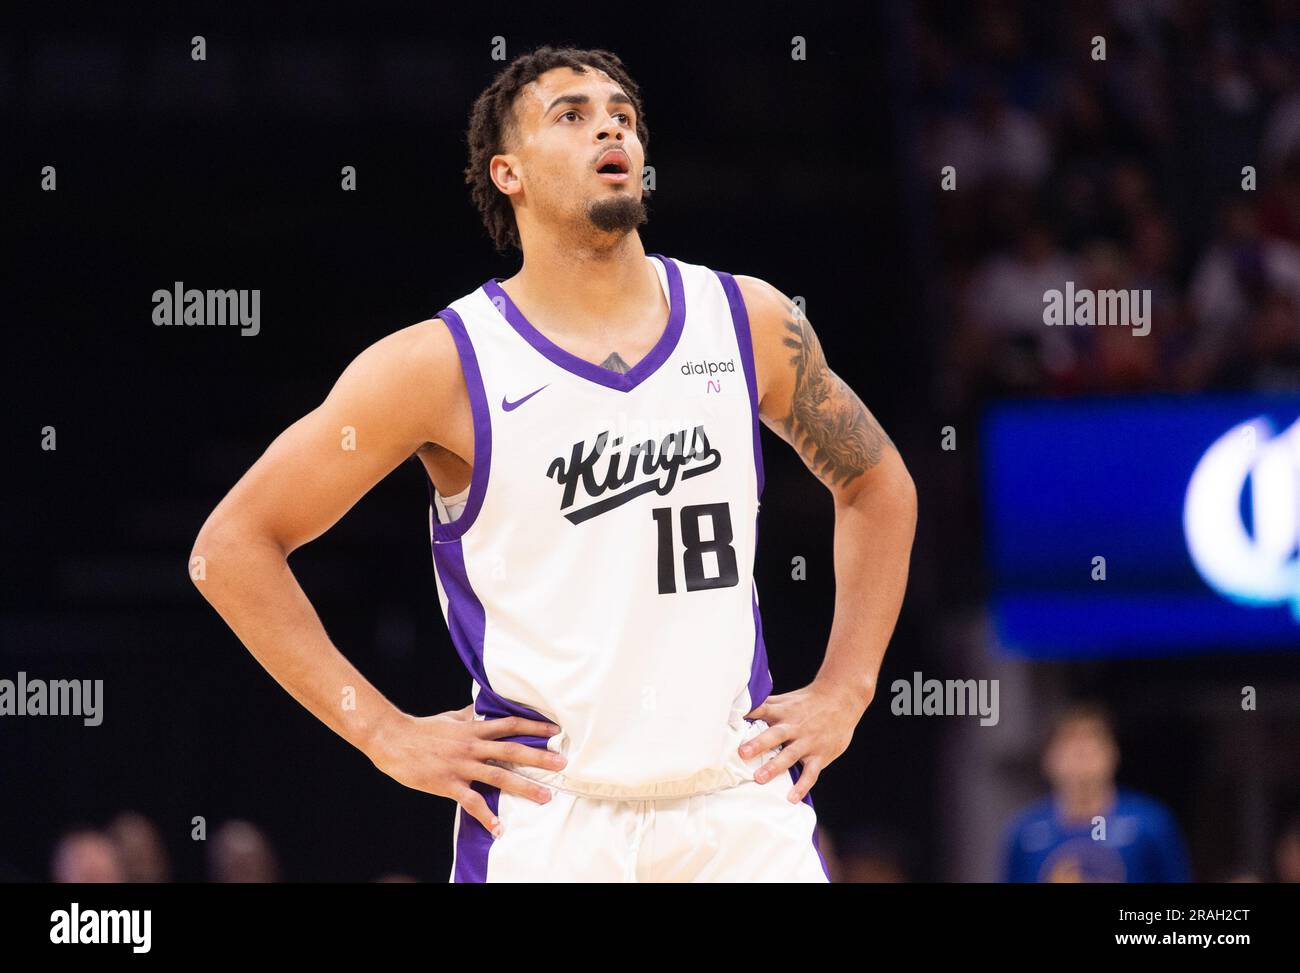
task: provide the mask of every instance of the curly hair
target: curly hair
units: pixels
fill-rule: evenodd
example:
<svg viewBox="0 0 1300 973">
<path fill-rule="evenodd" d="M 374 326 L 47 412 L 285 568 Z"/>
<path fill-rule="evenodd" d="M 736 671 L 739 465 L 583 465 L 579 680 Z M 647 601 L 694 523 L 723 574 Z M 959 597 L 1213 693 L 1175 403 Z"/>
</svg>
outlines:
<svg viewBox="0 0 1300 973">
<path fill-rule="evenodd" d="M 514 109 L 517 92 L 545 72 L 557 67 L 569 67 L 581 74 L 591 67 L 602 71 L 621 87 L 635 108 L 637 133 L 643 147 L 648 147 L 649 134 L 641 104 L 639 88 L 627 72 L 619 57 L 608 51 L 543 46 L 513 59 L 475 100 L 471 112 L 467 134 L 468 164 L 464 172 L 472 199 L 498 252 L 504 252 L 510 247 L 522 249 L 512 205 L 508 197 L 499 191 L 490 178 L 489 163 L 494 155 L 506 152 L 506 142 L 517 134 L 517 120 Z"/>
</svg>

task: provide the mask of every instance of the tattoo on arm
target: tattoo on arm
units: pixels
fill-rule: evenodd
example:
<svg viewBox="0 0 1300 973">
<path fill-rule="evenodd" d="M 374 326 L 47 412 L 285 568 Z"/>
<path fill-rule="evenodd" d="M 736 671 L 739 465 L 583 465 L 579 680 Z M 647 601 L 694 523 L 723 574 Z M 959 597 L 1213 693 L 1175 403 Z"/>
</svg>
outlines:
<svg viewBox="0 0 1300 973">
<path fill-rule="evenodd" d="M 602 364 L 603 368 L 622 374 L 626 374 L 630 370 L 630 366 L 621 358 L 617 352 L 612 352 Z"/>
<path fill-rule="evenodd" d="M 819 342 L 807 319 L 795 305 L 787 305 L 783 344 L 793 352 L 789 361 L 796 374 L 790 414 L 781 421 L 785 436 L 797 449 L 811 470 L 830 485 L 847 484 L 880 461 L 885 444 L 893 444 L 858 397 L 827 365 Z"/>
</svg>

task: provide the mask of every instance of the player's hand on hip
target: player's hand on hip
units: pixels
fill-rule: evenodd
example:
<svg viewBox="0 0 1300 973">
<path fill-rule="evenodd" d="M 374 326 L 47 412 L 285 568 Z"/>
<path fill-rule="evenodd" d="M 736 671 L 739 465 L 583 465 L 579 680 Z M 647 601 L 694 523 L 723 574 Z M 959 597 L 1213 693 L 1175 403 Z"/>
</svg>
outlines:
<svg viewBox="0 0 1300 973">
<path fill-rule="evenodd" d="M 809 686 L 787 693 L 769 696 L 762 704 L 746 714 L 746 718 L 764 720 L 770 727 L 740 746 L 738 751 L 745 760 L 781 745 L 781 750 L 755 772 L 755 780 L 762 784 L 772 780 L 798 762 L 802 762 L 802 770 L 787 798 L 792 804 L 802 801 L 815 783 L 821 771 L 847 749 L 866 705 L 860 697 L 833 685 L 814 680 Z"/>
<path fill-rule="evenodd" d="M 379 732 L 368 754 L 377 768 L 403 785 L 423 792 L 451 798 L 497 837 L 500 823 L 481 794 L 470 786 L 475 780 L 540 803 L 547 803 L 553 794 L 549 788 L 492 762 L 500 761 L 558 771 L 567 763 L 562 755 L 539 747 L 504 741 L 500 737 L 525 735 L 547 738 L 561 731 L 555 724 L 515 717 L 481 720 L 473 719 L 472 706 L 427 717 L 402 716 Z"/>
</svg>

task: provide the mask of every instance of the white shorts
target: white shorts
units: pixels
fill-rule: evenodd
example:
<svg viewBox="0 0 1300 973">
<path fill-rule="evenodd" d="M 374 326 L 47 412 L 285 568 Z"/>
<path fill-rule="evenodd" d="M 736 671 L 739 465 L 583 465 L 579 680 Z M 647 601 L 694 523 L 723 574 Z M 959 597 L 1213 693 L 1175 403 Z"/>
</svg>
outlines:
<svg viewBox="0 0 1300 973">
<path fill-rule="evenodd" d="M 476 781 L 472 785 L 502 822 L 502 835 L 498 840 L 462 808 L 457 808 L 451 882 L 829 882 L 829 874 L 819 848 L 811 791 L 797 804 L 786 799 L 802 768 L 798 763 L 763 784 L 752 779 L 752 773 L 779 751 L 774 749 L 745 761 L 750 778 L 732 786 L 689 796 L 641 800 L 593 797 L 556 788 L 545 805 Z"/>
</svg>

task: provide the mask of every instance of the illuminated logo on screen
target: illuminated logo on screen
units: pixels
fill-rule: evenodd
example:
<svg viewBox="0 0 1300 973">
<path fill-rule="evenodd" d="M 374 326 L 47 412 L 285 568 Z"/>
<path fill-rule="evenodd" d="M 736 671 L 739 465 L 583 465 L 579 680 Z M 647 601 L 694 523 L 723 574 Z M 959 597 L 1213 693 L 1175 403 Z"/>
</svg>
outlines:
<svg viewBox="0 0 1300 973">
<path fill-rule="evenodd" d="M 1268 606 L 1289 603 L 1296 621 L 1300 619 L 1300 419 L 1279 435 L 1267 418 L 1260 417 L 1237 425 L 1218 439 L 1202 456 L 1189 481 L 1184 504 L 1184 531 L 1191 559 L 1206 583 L 1219 593 L 1242 604 Z"/>
</svg>

